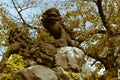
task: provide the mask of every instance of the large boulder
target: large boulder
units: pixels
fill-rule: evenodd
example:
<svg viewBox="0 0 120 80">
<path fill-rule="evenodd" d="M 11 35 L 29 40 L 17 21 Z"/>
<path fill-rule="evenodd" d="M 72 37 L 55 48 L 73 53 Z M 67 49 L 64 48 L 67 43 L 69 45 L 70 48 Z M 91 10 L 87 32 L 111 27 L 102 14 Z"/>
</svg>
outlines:
<svg viewBox="0 0 120 80">
<path fill-rule="evenodd" d="M 54 71 L 51 69 L 47 67 L 40 65 L 34 65 L 36 66 L 29 67 L 26 69 L 20 70 L 13 73 L 10 79 L 11 80 L 58 80 L 56 75 Z"/>
<path fill-rule="evenodd" d="M 57 54 L 55 56 L 55 66 L 59 67 L 59 66 L 65 69 L 66 70 L 70 69 L 75 72 L 80 72 L 82 65 L 85 60 L 84 59 L 85 55 L 83 51 L 82 50 L 75 47 L 63 47 L 59 49 L 58 48 Z"/>
<path fill-rule="evenodd" d="M 82 50 L 75 47 L 70 47 L 66 46 L 68 47 L 62 47 L 58 49 L 57 48 L 57 53 L 52 54 L 50 54 L 55 56 L 49 56 L 54 59 L 53 60 L 54 64 L 50 64 L 54 66 L 50 67 L 46 65 L 50 63 L 45 61 L 47 60 L 44 61 L 44 58 L 43 61 L 45 63 L 47 64 L 42 64 L 32 66 L 25 69 L 14 72 L 11 77 L 10 80 L 17 80 L 15 79 L 20 80 L 77 80 L 75 76 L 77 76 L 77 78 L 78 78 L 80 78 L 78 74 L 80 74 L 82 65 L 84 64 L 82 63 L 86 60 L 84 60 L 85 56 L 83 51 Z M 80 79 L 79 80 L 81 80 L 83 79 Z"/>
</svg>

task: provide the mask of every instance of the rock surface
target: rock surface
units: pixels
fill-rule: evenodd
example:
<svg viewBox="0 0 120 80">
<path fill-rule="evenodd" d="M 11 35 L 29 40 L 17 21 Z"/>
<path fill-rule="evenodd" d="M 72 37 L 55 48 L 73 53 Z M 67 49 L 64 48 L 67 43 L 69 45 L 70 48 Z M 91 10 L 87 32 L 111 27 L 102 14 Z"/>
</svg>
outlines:
<svg viewBox="0 0 120 80">
<path fill-rule="evenodd" d="M 70 69 L 75 72 L 80 72 L 81 67 L 84 61 L 85 61 L 84 58 L 85 56 L 83 51 L 75 47 L 63 47 L 59 49 L 58 48 L 57 54 L 55 56 L 55 62 L 56 60 L 55 65 L 58 66 L 59 66 L 65 69 Z"/>
<path fill-rule="evenodd" d="M 63 47 L 58 49 L 56 54 L 55 55 L 54 59 L 55 63 L 55 65 L 52 65 L 55 67 L 49 67 L 45 65 L 41 64 L 32 66 L 22 70 L 19 70 L 13 73 L 10 79 L 11 80 L 17 80 L 15 79 L 20 80 L 79 80 L 81 79 L 76 75 L 79 74 L 80 74 L 82 65 L 83 65 L 85 55 L 84 55 L 83 51 L 75 47 Z M 78 79 L 73 79 L 75 78 L 77 77 L 74 77 L 73 78 L 74 75 L 78 77 L 77 78 Z M 47 65 L 47 62 L 46 63 Z"/>
<path fill-rule="evenodd" d="M 57 77 L 57 76 L 53 70 L 47 67 L 40 65 L 34 65 L 36 66 L 29 67 L 26 69 L 21 70 L 17 71 L 14 73 L 12 75 L 10 79 L 11 80 L 58 80 Z"/>
</svg>

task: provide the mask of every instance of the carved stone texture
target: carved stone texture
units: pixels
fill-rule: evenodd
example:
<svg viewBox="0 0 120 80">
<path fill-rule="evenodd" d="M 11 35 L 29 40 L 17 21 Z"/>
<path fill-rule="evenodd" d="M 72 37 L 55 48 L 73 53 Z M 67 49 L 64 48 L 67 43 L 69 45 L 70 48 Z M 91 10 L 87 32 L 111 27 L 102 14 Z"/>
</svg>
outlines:
<svg viewBox="0 0 120 80">
<path fill-rule="evenodd" d="M 10 47 L 10 52 L 8 57 L 7 55 L 8 59 L 10 55 L 14 53 L 14 54 L 18 54 L 28 59 L 29 59 L 33 60 L 39 64 L 43 64 L 50 67 L 53 66 L 54 62 L 54 54 L 58 53 L 57 52 L 57 50 L 52 44 L 36 41 L 36 42 L 30 39 L 27 34 L 24 33 L 17 29 L 16 29 L 12 31 L 11 30 L 9 39 Z"/>
<path fill-rule="evenodd" d="M 9 47 L 7 51 L 3 56 L 3 57 L 1 61 L 1 65 L 3 65 L 6 60 L 12 55 L 10 54 L 19 54 L 25 57 L 29 57 L 31 53 L 31 50 L 34 44 L 35 47 L 34 41 L 29 38 L 26 33 L 21 32 L 21 31 L 16 28 L 17 29 L 11 30 L 10 29 L 9 40 Z"/>
<path fill-rule="evenodd" d="M 56 45 L 54 46 L 59 48 L 60 47 L 69 46 L 73 46 L 72 40 L 70 38 L 66 32 L 63 27 L 64 27 L 64 25 L 61 20 L 62 19 L 58 9 L 54 8 L 51 8 L 47 10 L 43 13 L 42 17 L 42 21 L 43 25 L 48 31 L 49 33 L 50 31 L 51 36 L 52 36 L 57 40 L 52 44 Z"/>
<path fill-rule="evenodd" d="M 63 47 L 59 49 L 58 48 L 57 53 L 54 57 L 55 57 L 55 63 L 54 67 L 51 68 L 46 66 L 47 65 L 50 63 L 51 66 L 51 63 L 48 59 L 48 63 L 47 61 L 46 65 L 37 65 L 29 67 L 25 69 L 14 72 L 11 77 L 10 80 L 17 80 L 15 79 L 20 80 L 83 80 L 81 79 L 75 79 L 75 76 L 74 79 L 71 73 L 70 75 L 72 69 L 72 72 L 76 74 L 80 74 L 81 71 L 80 70 L 84 61 L 85 61 L 84 58 L 85 54 L 84 56 L 83 51 L 77 48 L 73 47 Z M 78 77 L 82 75 L 80 75 L 76 76 L 79 78 L 81 77 Z"/>
</svg>

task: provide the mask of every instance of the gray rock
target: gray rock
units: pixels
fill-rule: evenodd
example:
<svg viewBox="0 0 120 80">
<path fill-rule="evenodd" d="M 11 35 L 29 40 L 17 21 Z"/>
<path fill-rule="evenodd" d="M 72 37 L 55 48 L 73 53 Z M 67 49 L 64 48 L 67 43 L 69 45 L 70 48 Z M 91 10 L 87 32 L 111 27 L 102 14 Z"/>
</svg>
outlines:
<svg viewBox="0 0 120 80">
<path fill-rule="evenodd" d="M 39 65 L 35 65 L 37 66 L 32 66 L 27 68 L 27 69 L 20 70 L 13 73 L 10 79 L 11 80 L 58 80 L 56 75 L 54 71 L 47 67 Z"/>
<path fill-rule="evenodd" d="M 59 49 L 58 48 L 57 54 L 55 56 L 55 66 L 59 67 L 59 66 L 65 69 L 70 69 L 74 71 L 72 72 L 80 72 L 80 70 L 82 66 L 82 65 L 85 60 L 84 61 L 85 56 L 84 52 L 82 50 L 75 47 L 63 47 Z"/>
</svg>

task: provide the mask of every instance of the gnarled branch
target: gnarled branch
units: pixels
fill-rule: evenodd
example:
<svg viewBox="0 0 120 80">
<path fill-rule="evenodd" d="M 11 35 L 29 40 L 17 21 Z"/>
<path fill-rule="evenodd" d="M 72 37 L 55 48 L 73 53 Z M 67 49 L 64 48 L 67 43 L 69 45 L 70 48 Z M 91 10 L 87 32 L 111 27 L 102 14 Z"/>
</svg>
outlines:
<svg viewBox="0 0 120 80">
<path fill-rule="evenodd" d="M 24 25 L 26 25 L 26 26 L 31 28 L 34 29 L 39 29 L 31 26 L 32 25 L 27 24 L 23 17 L 21 13 L 22 9 L 18 4 L 17 2 L 17 4 L 21 10 L 19 11 L 16 6 L 15 3 L 15 1 L 13 0 L 11 0 L 13 4 L 13 5 L 21 19 Z"/>
<path fill-rule="evenodd" d="M 111 34 L 112 34 L 112 31 L 111 31 L 109 26 L 106 20 L 102 7 L 102 0 L 97 0 L 96 4 L 97 4 L 99 15 L 100 13 L 100 17 L 104 26 L 107 30 L 108 33 Z"/>
</svg>

